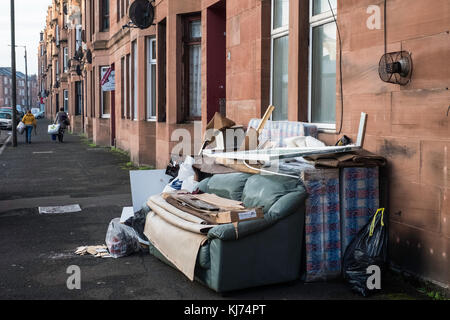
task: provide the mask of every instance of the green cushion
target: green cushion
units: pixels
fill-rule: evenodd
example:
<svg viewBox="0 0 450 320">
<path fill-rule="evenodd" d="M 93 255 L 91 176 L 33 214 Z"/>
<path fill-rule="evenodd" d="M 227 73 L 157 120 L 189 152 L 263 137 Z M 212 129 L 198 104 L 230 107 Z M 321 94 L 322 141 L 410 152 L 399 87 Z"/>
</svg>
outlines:
<svg viewBox="0 0 450 320">
<path fill-rule="evenodd" d="M 197 260 L 196 264 L 205 269 L 209 269 L 211 265 L 210 262 L 210 247 L 209 243 L 207 243 L 201 247 L 200 248 L 198 253 Z"/>
<path fill-rule="evenodd" d="M 268 219 L 267 220 L 265 216 L 263 219 L 239 222 L 238 225 L 238 233 L 232 223 L 226 224 L 218 225 L 208 231 L 208 238 L 211 240 L 216 238 L 227 241 L 232 240 L 241 239 L 251 234 L 259 232 L 271 226 L 275 221 Z"/>
<path fill-rule="evenodd" d="M 207 183 L 207 187 L 203 184 L 200 190 L 207 193 L 212 193 L 224 198 L 241 201 L 242 197 L 242 193 L 245 185 L 250 176 L 252 175 L 244 173 L 231 173 L 229 174 L 217 174 L 208 179 Z"/>
<path fill-rule="evenodd" d="M 199 182 L 198 187 L 198 188 L 201 192 L 208 193 L 208 183 L 210 179 L 211 178 L 207 178 L 203 179 L 203 180 Z"/>
<path fill-rule="evenodd" d="M 279 199 L 285 195 L 292 192 L 306 192 L 300 180 L 298 179 L 283 176 L 267 175 L 254 175 L 248 179 L 243 191 L 242 200 L 244 206 L 248 208 L 257 207 L 262 207 L 265 214 L 268 213 L 274 203 Z"/>
<path fill-rule="evenodd" d="M 305 190 L 303 191 L 292 192 L 285 195 L 280 198 L 273 204 L 268 212 L 265 216 L 265 220 L 266 219 L 273 221 L 277 221 L 286 217 L 294 213 L 300 209 L 304 204 L 307 194 Z"/>
</svg>

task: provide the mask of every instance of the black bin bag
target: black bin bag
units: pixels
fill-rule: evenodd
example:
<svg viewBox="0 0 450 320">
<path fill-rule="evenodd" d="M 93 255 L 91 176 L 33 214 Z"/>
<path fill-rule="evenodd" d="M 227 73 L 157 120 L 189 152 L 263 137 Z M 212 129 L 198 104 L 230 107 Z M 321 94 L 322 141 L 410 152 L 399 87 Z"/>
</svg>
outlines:
<svg viewBox="0 0 450 320">
<path fill-rule="evenodd" d="M 387 241 L 388 235 L 384 220 L 384 208 L 377 210 L 373 217 L 360 231 L 348 246 L 344 254 L 343 261 L 343 275 L 344 279 L 350 286 L 352 290 L 366 297 L 378 289 L 374 284 L 377 271 L 373 271 L 378 267 L 380 279 L 379 280 L 381 283 L 381 278 L 387 262 Z M 367 284 L 370 276 L 370 285 Z"/>
</svg>

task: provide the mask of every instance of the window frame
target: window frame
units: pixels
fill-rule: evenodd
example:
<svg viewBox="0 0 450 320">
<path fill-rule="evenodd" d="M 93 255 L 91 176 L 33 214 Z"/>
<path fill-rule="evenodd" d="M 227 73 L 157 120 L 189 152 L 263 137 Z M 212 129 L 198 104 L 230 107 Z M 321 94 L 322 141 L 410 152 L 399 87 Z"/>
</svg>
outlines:
<svg viewBox="0 0 450 320">
<path fill-rule="evenodd" d="M 57 81 L 59 80 L 60 68 L 59 60 L 59 56 L 58 56 L 55 62 L 55 77 Z"/>
<path fill-rule="evenodd" d="M 83 82 L 81 81 L 75 81 L 75 107 L 74 114 L 75 116 L 79 116 L 82 115 L 84 106 L 83 93 Z"/>
<path fill-rule="evenodd" d="M 201 49 L 203 34 L 203 30 L 200 38 L 191 38 L 190 33 L 190 24 L 195 21 L 199 21 L 202 30 L 203 27 L 202 22 L 202 18 L 200 12 L 195 14 L 184 16 L 183 25 L 183 36 L 182 43 L 183 41 L 184 54 L 182 58 L 182 62 L 184 66 L 184 88 L 183 97 L 184 107 L 183 114 L 185 122 L 197 121 L 201 121 L 202 116 L 191 116 L 190 95 L 190 56 L 189 52 L 191 46 L 200 45 Z M 202 66 L 200 62 L 200 75 L 202 71 L 201 68 Z M 200 59 L 202 59 L 202 52 L 200 52 Z M 202 112 L 200 104 L 200 113 Z"/>
<path fill-rule="evenodd" d="M 103 119 L 109 119 L 111 116 L 111 105 L 110 105 L 110 112 L 108 113 L 104 113 L 104 96 L 105 92 L 108 94 L 110 94 L 112 93 L 108 91 L 104 91 L 103 90 L 100 82 L 100 117 Z M 101 82 L 103 71 L 103 70 L 107 70 L 111 67 L 108 65 L 101 65 L 99 68 L 100 73 L 99 77 L 100 81 Z M 109 101 L 110 103 L 111 104 L 111 97 L 110 97 Z"/>
<path fill-rule="evenodd" d="M 120 76 L 121 82 L 121 109 L 121 118 L 124 119 L 126 118 L 126 57 L 122 55 L 121 60 L 121 69 L 120 67 L 121 72 Z"/>
<path fill-rule="evenodd" d="M 75 30 L 75 52 L 77 52 L 82 46 L 82 25 L 76 25 Z"/>
<path fill-rule="evenodd" d="M 121 15 L 121 4 L 122 0 L 116 0 L 116 22 L 118 23 L 120 21 Z"/>
<path fill-rule="evenodd" d="M 64 47 L 63 48 L 63 73 L 67 73 L 68 71 L 68 47 L 66 46 Z"/>
<path fill-rule="evenodd" d="M 312 83 L 313 51 L 313 29 L 316 27 L 322 26 L 335 21 L 331 10 L 326 11 L 319 14 L 314 15 L 313 10 L 314 0 L 309 0 L 309 44 L 308 53 L 309 57 L 308 60 L 308 122 L 318 127 L 318 129 L 329 130 L 331 131 L 336 130 L 336 117 L 334 123 L 317 123 L 312 122 Z M 334 13 L 337 20 L 337 8 L 333 8 Z M 337 73 L 337 67 L 336 70 Z"/>
<path fill-rule="evenodd" d="M 273 93 L 274 87 L 274 44 L 275 40 L 283 37 L 287 36 L 289 41 L 289 22 L 284 26 L 279 27 L 274 30 L 274 16 L 275 0 L 271 0 L 271 12 L 270 35 L 270 93 L 269 97 L 270 105 L 273 105 L 274 91 Z M 269 119 L 273 120 L 273 115 L 271 115 Z M 287 110 L 287 114 L 290 112 Z M 286 107 L 289 108 L 289 105 Z"/>
<path fill-rule="evenodd" d="M 100 0 L 99 5 L 100 3 L 100 32 L 109 32 L 111 25 L 111 12 L 110 1 L 108 0 Z M 106 12 L 105 5 L 106 3 L 107 5 L 107 10 Z M 106 24 L 104 23 L 107 22 Z"/>
<path fill-rule="evenodd" d="M 155 82 L 157 82 L 157 45 L 156 36 L 150 36 L 146 38 L 147 51 L 146 54 L 147 61 L 146 66 L 146 100 L 146 120 L 152 122 L 157 121 L 157 101 L 156 97 L 157 93 L 157 83 L 153 84 L 152 70 L 152 66 L 155 66 L 154 70 L 155 74 Z M 153 85 L 155 85 L 155 92 L 152 92 Z M 152 94 L 156 95 L 153 100 Z M 155 114 L 151 111 L 154 109 L 155 110 Z M 154 101 L 155 105 L 153 105 L 153 101 Z M 154 55 L 154 59 L 152 58 Z"/>
<path fill-rule="evenodd" d="M 60 44 L 59 30 L 59 26 L 60 25 L 56 24 L 55 29 L 55 40 L 56 46 L 59 46 Z"/>
<path fill-rule="evenodd" d="M 126 112 L 125 118 L 131 120 L 131 116 L 132 98 L 131 90 L 132 78 L 131 57 L 131 53 L 130 53 L 126 55 L 126 60 L 125 58 L 126 64 L 126 108 L 125 112 Z"/>
<path fill-rule="evenodd" d="M 67 114 L 69 110 L 69 101 L 68 90 L 63 90 L 63 102 L 64 110 Z"/>
<path fill-rule="evenodd" d="M 130 106 L 131 116 L 132 121 L 138 121 L 138 107 L 139 103 L 138 98 L 138 72 L 139 68 L 138 59 L 139 58 L 138 53 L 138 48 L 137 39 L 131 42 L 131 48 L 130 67 L 132 70 L 131 74 L 132 82 L 132 95 L 131 99 L 132 105 Z"/>
</svg>

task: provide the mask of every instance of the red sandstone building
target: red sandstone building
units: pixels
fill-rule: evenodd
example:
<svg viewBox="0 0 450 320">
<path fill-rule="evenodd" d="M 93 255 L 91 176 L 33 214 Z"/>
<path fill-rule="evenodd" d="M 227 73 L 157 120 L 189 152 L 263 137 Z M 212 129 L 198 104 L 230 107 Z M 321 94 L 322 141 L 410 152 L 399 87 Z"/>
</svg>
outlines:
<svg viewBox="0 0 450 320">
<path fill-rule="evenodd" d="M 114 145 L 129 152 L 134 162 L 164 168 L 169 160 L 172 148 L 180 141 L 172 137 L 173 130 L 183 128 L 194 134 L 195 124 L 205 125 L 217 111 L 241 125 L 247 125 L 251 118 L 260 118 L 270 103 L 277 107 L 272 119 L 316 123 L 321 130 L 320 139 L 332 146 L 343 134 L 356 138 L 361 111 L 369 114 L 364 148 L 388 158 L 390 183 L 391 255 L 393 262 L 410 271 L 446 285 L 450 284 L 450 128 L 448 115 L 450 72 L 450 2 L 446 0 L 387 0 L 386 21 L 384 15 L 384 1 L 348 0 L 331 0 L 332 12 L 326 0 L 155 0 L 155 24 L 146 30 L 122 27 L 130 21 L 127 14 L 131 0 L 53 0 L 40 46 L 40 89 L 45 101 L 48 116 L 52 116 L 58 107 L 64 106 L 72 118 L 72 131 L 84 133 L 97 144 L 109 146 Z M 404 86 L 382 82 L 378 74 L 378 64 L 384 52 L 385 26 L 387 51 L 405 50 L 412 53 L 414 68 L 412 82 Z M 101 91 L 100 80 L 110 66 L 115 70 L 115 91 Z M 73 57 L 80 46 L 84 56 L 81 63 Z M 334 21 L 333 11 L 338 23 L 338 30 Z"/>
<path fill-rule="evenodd" d="M 32 108 L 39 107 L 37 98 L 38 94 L 37 90 L 37 79 L 36 75 L 28 76 L 28 87 L 26 84 L 26 75 L 20 72 L 16 72 L 16 92 L 17 94 L 16 99 L 17 105 L 20 105 L 24 109 L 29 107 Z M 0 67 L 0 105 L 1 107 L 5 106 L 10 107 L 12 106 L 12 73 L 10 67 Z M 27 95 L 27 89 L 28 91 L 28 98 Z"/>
</svg>

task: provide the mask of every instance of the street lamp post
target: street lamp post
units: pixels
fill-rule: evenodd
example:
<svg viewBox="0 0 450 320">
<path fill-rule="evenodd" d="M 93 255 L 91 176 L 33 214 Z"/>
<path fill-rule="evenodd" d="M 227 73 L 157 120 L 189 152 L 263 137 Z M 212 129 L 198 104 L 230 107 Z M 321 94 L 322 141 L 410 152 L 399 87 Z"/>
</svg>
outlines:
<svg viewBox="0 0 450 320">
<path fill-rule="evenodd" d="M 15 19 L 14 0 L 10 0 L 11 18 L 11 58 L 12 80 L 12 106 L 13 114 L 12 119 L 12 127 L 13 147 L 17 147 L 17 131 L 16 129 L 17 125 L 17 121 L 16 117 L 17 113 L 16 107 L 17 103 L 16 98 L 17 100 L 16 93 L 16 71 L 15 48 Z"/>
<path fill-rule="evenodd" d="M 28 109 L 30 107 L 29 102 L 29 95 L 28 80 L 27 63 L 27 51 L 26 46 L 15 45 L 15 47 L 22 47 L 25 49 L 25 53 L 24 57 L 25 61 L 25 81 L 26 99 L 26 105 Z"/>
<path fill-rule="evenodd" d="M 29 98 L 28 78 L 27 65 L 27 51 L 26 46 L 23 46 L 25 50 L 25 56 L 24 54 L 25 62 L 25 80 L 26 96 L 26 100 L 27 108 L 30 109 Z"/>
</svg>

